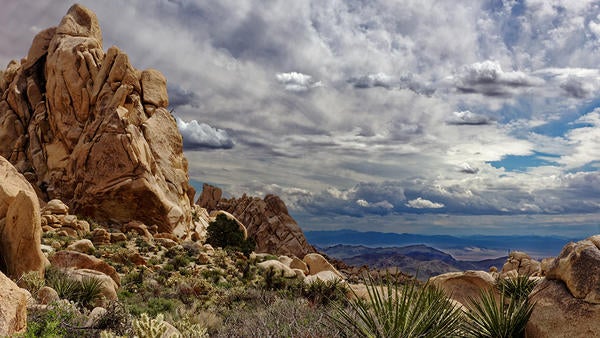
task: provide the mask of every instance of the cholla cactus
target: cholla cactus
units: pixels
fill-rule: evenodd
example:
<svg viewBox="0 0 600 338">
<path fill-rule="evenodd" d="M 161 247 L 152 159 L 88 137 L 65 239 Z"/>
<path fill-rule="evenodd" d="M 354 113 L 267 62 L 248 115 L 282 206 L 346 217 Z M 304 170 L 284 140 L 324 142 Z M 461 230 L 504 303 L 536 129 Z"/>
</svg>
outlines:
<svg viewBox="0 0 600 338">
<path fill-rule="evenodd" d="M 154 318 L 150 318 L 147 313 L 142 313 L 139 319 L 134 319 L 133 322 L 134 336 L 140 338 L 162 338 L 167 329 L 167 327 L 164 322 L 163 323 L 164 318 L 163 314 L 159 314 Z"/>
</svg>

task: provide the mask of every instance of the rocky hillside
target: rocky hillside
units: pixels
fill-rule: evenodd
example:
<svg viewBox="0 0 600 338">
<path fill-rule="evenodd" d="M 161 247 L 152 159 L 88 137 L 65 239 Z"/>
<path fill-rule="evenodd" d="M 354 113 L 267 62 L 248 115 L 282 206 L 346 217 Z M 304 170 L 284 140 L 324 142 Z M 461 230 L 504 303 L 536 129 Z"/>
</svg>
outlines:
<svg viewBox="0 0 600 338">
<path fill-rule="evenodd" d="M 232 198 L 228 199 L 222 198 L 222 192 L 219 188 L 204 184 L 202 193 L 197 202 L 199 206 L 205 208 L 210 212 L 218 210 L 223 210 L 232 214 L 246 226 L 249 235 L 256 240 L 258 252 L 265 252 L 294 255 L 301 257 L 309 253 L 316 252 L 314 248 L 308 243 L 302 231 L 294 219 L 289 215 L 286 205 L 278 196 L 268 195 L 263 199 L 256 197 L 249 197 L 245 195 L 239 198 Z"/>
<path fill-rule="evenodd" d="M 188 182 L 187 162 L 182 152 L 182 139 L 177 129 L 176 122 L 167 109 L 168 101 L 165 77 L 157 70 L 137 70 L 131 64 L 126 53 L 113 46 L 105 53 L 102 44 L 102 34 L 95 14 L 82 6 L 74 5 L 57 27 L 48 28 L 35 36 L 26 58 L 11 62 L 5 71 L 0 74 L 0 155 L 9 160 L 31 182 L 41 200 L 59 199 L 66 202 L 74 213 L 92 217 L 97 220 L 125 223 L 134 220 L 158 226 L 161 232 L 175 232 L 182 237 L 191 227 L 191 209 L 194 192 Z"/>
</svg>

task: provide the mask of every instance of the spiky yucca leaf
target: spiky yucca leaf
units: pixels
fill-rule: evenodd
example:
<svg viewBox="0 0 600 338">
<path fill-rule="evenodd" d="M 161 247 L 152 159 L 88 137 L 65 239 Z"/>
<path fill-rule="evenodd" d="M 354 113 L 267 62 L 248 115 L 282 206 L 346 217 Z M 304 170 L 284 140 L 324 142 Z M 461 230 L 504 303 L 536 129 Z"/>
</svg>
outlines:
<svg viewBox="0 0 600 338">
<path fill-rule="evenodd" d="M 457 334 L 461 323 L 461 310 L 448 299 L 442 291 L 428 284 L 420 287 L 413 283 L 408 283 L 401 287 L 389 281 L 382 288 L 369 276 L 367 280 L 368 301 L 361 299 L 354 293 L 355 299 L 349 302 L 349 309 L 341 306 L 338 309 L 338 316 L 331 318 L 334 324 L 343 331 L 349 330 L 353 336 L 366 337 L 449 337 Z"/>
<path fill-rule="evenodd" d="M 523 275 L 511 278 L 501 278 L 497 280 L 496 285 L 497 290 L 504 294 L 505 297 L 517 300 L 527 299 L 529 295 L 537 284 L 537 280 L 531 278 L 527 275 Z"/>
<path fill-rule="evenodd" d="M 534 303 L 530 303 L 527 298 L 520 299 L 514 298 L 507 299 L 502 292 L 498 300 L 494 290 L 485 290 L 481 292 L 479 299 L 470 299 L 469 311 L 466 313 L 467 319 L 464 326 L 464 332 L 469 337 L 511 338 L 518 337 L 523 337 L 526 325 L 535 305 Z"/>
</svg>

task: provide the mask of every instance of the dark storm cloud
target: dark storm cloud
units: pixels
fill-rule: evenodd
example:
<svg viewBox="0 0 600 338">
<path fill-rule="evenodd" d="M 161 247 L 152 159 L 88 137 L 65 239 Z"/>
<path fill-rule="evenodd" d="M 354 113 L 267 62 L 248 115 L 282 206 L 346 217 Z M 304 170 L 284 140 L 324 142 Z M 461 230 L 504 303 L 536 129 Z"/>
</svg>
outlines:
<svg viewBox="0 0 600 338">
<path fill-rule="evenodd" d="M 565 81 L 560 84 L 560 88 L 569 96 L 575 98 L 582 99 L 588 97 L 590 94 L 590 90 L 586 84 L 583 80 L 574 76 L 569 76 Z"/>
<path fill-rule="evenodd" d="M 168 89 L 169 105 L 175 109 L 180 106 L 188 105 L 194 107 L 198 107 L 198 97 L 195 93 L 190 90 L 185 89 L 180 86 L 176 85 L 168 84 L 167 89 Z"/>
</svg>

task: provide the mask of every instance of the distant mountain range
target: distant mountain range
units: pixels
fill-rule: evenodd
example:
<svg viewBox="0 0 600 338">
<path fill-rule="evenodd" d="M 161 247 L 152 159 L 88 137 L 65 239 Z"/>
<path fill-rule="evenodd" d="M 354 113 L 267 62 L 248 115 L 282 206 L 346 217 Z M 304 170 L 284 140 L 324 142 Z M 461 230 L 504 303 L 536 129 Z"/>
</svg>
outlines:
<svg viewBox="0 0 600 338">
<path fill-rule="evenodd" d="M 458 260 L 464 260 L 475 261 L 506 256 L 511 251 L 517 250 L 526 252 L 533 257 L 538 259 L 558 255 L 563 247 L 570 241 L 580 240 L 554 236 L 493 236 L 481 235 L 461 236 L 406 234 L 374 232 L 362 232 L 351 230 L 334 230 L 332 231 L 305 231 L 305 235 L 309 243 L 318 247 L 323 248 L 341 244 L 369 247 L 399 247 L 419 245 L 423 245 L 443 251 Z"/>
<path fill-rule="evenodd" d="M 322 248 L 317 247 L 320 252 L 324 253 L 328 256 L 341 260 L 347 264 L 354 266 L 361 266 L 366 265 L 373 269 L 384 269 L 389 268 L 398 270 L 412 275 L 416 275 L 422 279 L 448 272 L 468 270 L 482 270 L 487 271 L 491 266 L 495 266 L 500 270 L 505 262 L 507 257 L 501 257 L 494 259 L 475 261 L 461 261 L 442 251 L 427 246 L 422 244 L 399 247 L 378 247 L 374 248 L 361 245 L 349 245 L 339 244 L 329 247 Z"/>
</svg>

